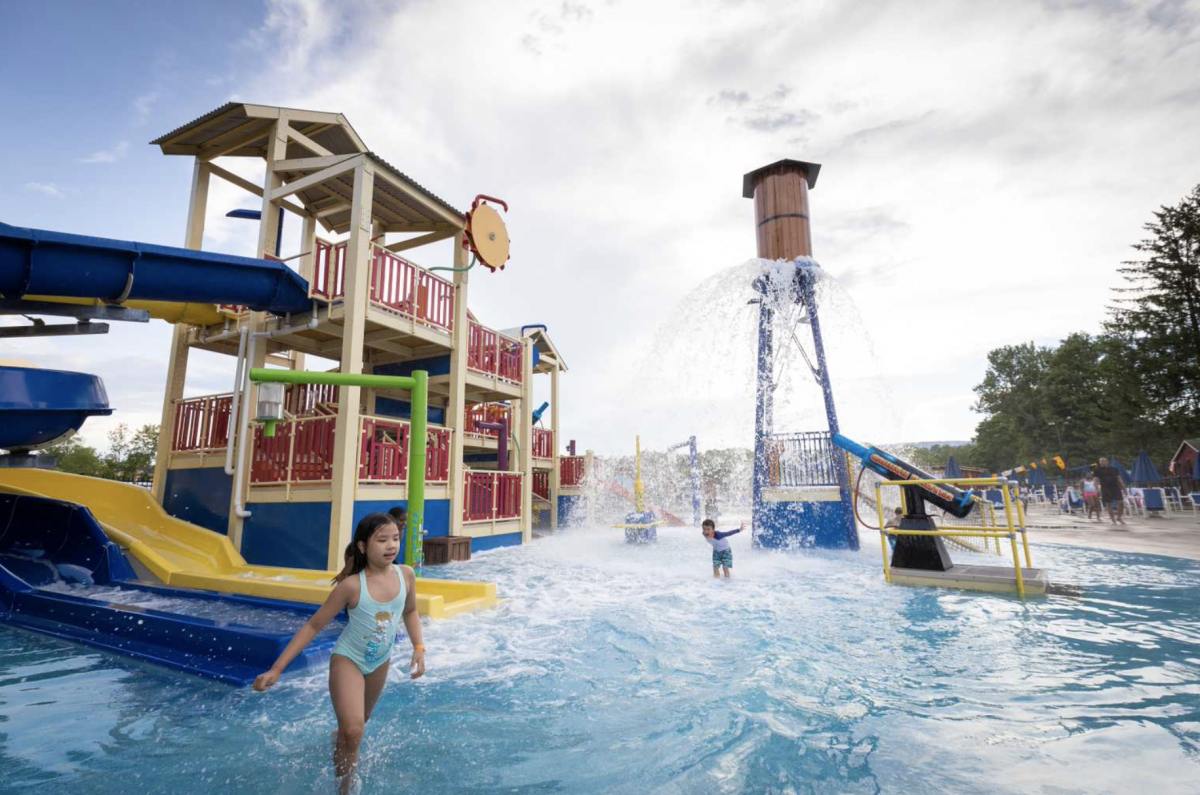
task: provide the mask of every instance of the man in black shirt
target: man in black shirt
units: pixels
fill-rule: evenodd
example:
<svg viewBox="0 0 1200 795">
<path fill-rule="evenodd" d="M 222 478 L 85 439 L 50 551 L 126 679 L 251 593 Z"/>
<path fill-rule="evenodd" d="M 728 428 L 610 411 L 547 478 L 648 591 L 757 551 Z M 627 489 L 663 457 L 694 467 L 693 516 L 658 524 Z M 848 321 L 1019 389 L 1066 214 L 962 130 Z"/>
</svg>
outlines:
<svg viewBox="0 0 1200 795">
<path fill-rule="evenodd" d="M 1094 469 L 1094 473 L 1099 482 L 1101 502 L 1107 510 L 1111 523 L 1125 525 L 1123 518 L 1124 508 L 1124 483 L 1118 470 L 1110 465 L 1108 458 L 1101 458 L 1098 466 Z"/>
</svg>

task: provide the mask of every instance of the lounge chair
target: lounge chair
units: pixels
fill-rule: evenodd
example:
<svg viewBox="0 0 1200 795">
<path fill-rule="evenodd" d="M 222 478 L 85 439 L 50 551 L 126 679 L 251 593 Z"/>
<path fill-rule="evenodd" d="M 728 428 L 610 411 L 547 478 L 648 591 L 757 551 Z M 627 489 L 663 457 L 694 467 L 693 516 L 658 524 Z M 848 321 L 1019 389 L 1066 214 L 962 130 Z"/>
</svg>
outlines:
<svg viewBox="0 0 1200 795">
<path fill-rule="evenodd" d="M 1171 512 L 1170 504 L 1161 488 L 1146 488 L 1141 491 L 1147 513 L 1157 511 L 1169 516 Z"/>
<path fill-rule="evenodd" d="M 1182 511 L 1184 508 L 1184 501 L 1178 488 L 1174 487 L 1166 487 L 1164 490 L 1166 499 L 1171 506 L 1172 509 Z"/>
</svg>

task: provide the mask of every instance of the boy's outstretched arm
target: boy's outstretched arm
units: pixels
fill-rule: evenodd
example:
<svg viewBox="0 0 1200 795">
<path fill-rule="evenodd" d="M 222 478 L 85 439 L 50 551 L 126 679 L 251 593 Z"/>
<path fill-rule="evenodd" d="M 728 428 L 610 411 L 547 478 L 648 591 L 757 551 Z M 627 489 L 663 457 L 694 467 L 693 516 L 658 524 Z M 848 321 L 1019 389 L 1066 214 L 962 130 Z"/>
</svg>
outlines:
<svg viewBox="0 0 1200 795">
<path fill-rule="evenodd" d="M 256 677 L 253 686 L 255 690 L 264 691 L 275 684 L 286 668 L 312 641 L 337 614 L 347 606 L 352 589 L 357 585 L 357 580 L 348 578 L 337 584 L 321 607 L 296 633 L 270 669 Z"/>
<path fill-rule="evenodd" d="M 744 521 L 736 530 L 714 532 L 714 538 L 719 540 L 739 533 L 746 529 L 746 523 Z"/>
</svg>

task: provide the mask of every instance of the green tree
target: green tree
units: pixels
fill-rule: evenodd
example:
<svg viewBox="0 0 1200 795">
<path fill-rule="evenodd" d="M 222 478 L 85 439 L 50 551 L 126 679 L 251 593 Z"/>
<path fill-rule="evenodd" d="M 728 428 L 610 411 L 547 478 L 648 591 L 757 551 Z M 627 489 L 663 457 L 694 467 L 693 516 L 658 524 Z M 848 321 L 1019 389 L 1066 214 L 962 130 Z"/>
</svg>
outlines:
<svg viewBox="0 0 1200 795">
<path fill-rule="evenodd" d="M 75 438 L 71 438 L 41 449 L 37 451 L 39 456 L 51 456 L 57 459 L 56 468 L 64 472 L 95 477 L 105 477 L 105 464 L 95 449 L 82 443 Z"/>
<path fill-rule="evenodd" d="M 109 432 L 108 436 L 110 447 L 103 460 L 104 468 L 103 477 L 126 482 L 147 482 L 152 477 L 156 454 L 159 426 L 155 424 L 144 425 L 131 435 L 128 425 L 121 423 Z"/>
<path fill-rule="evenodd" d="M 1152 417 L 1170 425 L 1185 425 L 1200 420 L 1200 189 L 1200 184 L 1176 206 L 1163 206 L 1143 228 L 1152 235 L 1132 247 L 1144 255 L 1142 259 L 1127 261 L 1120 270 L 1127 285 L 1116 290 L 1121 296 L 1110 309 L 1109 329 L 1130 341 L 1138 353 L 1134 365 L 1149 401 L 1148 406 Z"/>
</svg>

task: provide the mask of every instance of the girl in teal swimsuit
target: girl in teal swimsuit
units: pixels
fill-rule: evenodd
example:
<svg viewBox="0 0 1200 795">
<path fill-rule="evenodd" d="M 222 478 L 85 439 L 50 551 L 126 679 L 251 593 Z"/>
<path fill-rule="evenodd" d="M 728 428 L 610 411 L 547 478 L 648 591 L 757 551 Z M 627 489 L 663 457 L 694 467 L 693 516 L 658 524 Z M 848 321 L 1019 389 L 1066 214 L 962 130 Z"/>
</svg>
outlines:
<svg viewBox="0 0 1200 795">
<path fill-rule="evenodd" d="M 330 660 L 329 688 L 338 723 L 333 764 L 342 792 L 350 792 L 364 727 L 386 681 L 392 646 L 401 618 L 414 647 L 410 664 L 411 678 L 419 678 L 425 671 L 425 651 L 415 597 L 415 577 L 411 567 L 393 564 L 400 547 L 400 531 L 391 516 L 379 513 L 366 516 L 357 526 L 353 539 L 346 549 L 346 567 L 334 578 L 335 586 L 323 605 L 292 639 L 269 671 L 259 675 L 252 686 L 262 692 L 272 686 L 290 663 L 339 612 L 347 610 L 349 622 L 336 644 Z"/>
</svg>

